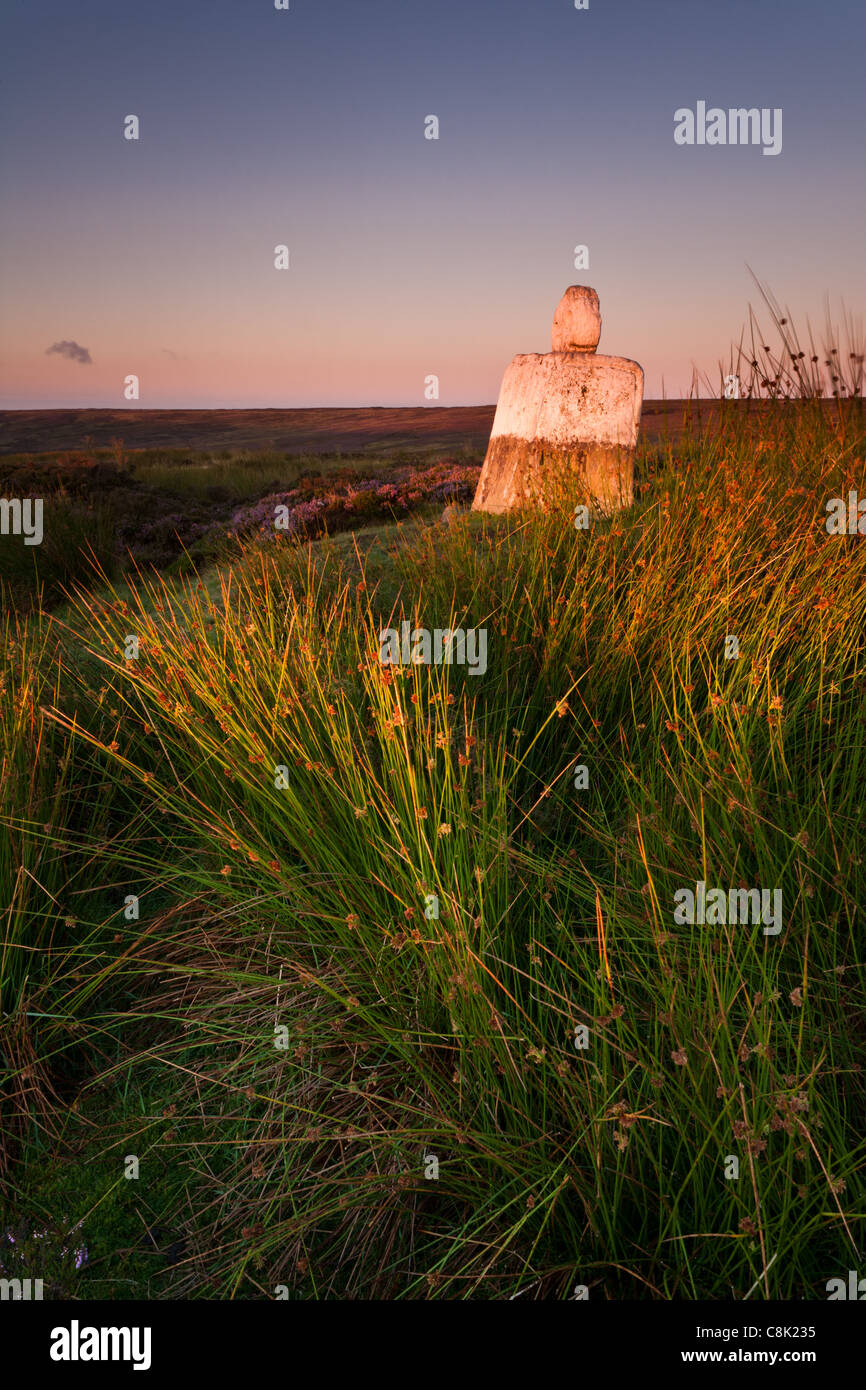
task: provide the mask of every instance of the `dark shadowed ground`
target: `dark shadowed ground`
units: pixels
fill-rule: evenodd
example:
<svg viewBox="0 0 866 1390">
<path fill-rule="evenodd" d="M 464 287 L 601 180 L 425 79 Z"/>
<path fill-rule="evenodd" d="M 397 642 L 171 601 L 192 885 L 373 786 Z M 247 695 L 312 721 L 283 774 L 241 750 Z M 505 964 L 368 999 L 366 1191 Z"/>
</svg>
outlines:
<svg viewBox="0 0 866 1390">
<path fill-rule="evenodd" d="M 494 405 L 466 407 L 362 408 L 338 409 L 173 410 L 92 409 L 68 410 L 0 411 L 0 453 L 28 453 L 105 447 L 119 438 L 126 449 L 185 448 L 196 450 L 307 453 L 388 453 L 407 449 L 485 449 L 495 410 Z M 642 433 L 649 442 L 681 431 L 687 400 L 645 401 L 642 416 Z M 718 412 L 719 401 L 690 402 L 707 420 Z M 754 402 L 724 403 L 728 407 L 763 409 Z"/>
<path fill-rule="evenodd" d="M 127 449 L 184 448 L 229 452 L 342 453 L 388 452 L 421 447 L 453 449 L 463 445 L 483 449 L 489 434 L 495 407 L 482 406 L 465 408 L 394 408 L 206 410 L 65 410 L 0 412 L 0 452 L 10 453 L 105 447 L 120 438 Z"/>
</svg>

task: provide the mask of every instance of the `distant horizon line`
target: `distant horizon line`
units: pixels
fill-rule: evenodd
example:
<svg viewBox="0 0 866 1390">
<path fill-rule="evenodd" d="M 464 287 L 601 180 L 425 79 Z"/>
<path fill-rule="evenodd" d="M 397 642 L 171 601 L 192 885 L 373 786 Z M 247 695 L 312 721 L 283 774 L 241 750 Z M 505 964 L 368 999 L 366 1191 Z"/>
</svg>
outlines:
<svg viewBox="0 0 866 1390">
<path fill-rule="evenodd" d="M 267 412 L 308 411 L 371 411 L 420 410 L 430 414 L 440 411 L 496 409 L 497 401 L 431 406 L 416 404 L 374 405 L 339 405 L 335 404 L 262 406 L 256 405 L 146 406 L 94 405 L 24 406 L 8 406 L 0 404 L 0 414 L 27 413 L 39 412 L 44 413 L 76 411 L 105 412 L 134 415 L 157 413 L 206 412 L 210 413 L 248 411 Z M 717 396 L 676 396 L 644 397 L 643 406 L 650 405 L 684 403 L 691 401 L 710 402 L 725 399 Z M 744 397 L 740 401 L 771 401 L 769 397 Z M 821 399 L 835 399 L 829 396 Z"/>
</svg>

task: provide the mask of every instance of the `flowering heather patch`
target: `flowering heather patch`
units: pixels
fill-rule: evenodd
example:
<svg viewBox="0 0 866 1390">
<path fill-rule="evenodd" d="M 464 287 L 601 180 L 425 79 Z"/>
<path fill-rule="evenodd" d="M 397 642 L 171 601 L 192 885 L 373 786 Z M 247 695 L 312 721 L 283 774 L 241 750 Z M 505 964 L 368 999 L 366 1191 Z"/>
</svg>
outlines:
<svg viewBox="0 0 866 1390">
<path fill-rule="evenodd" d="M 428 466 L 402 465 L 391 470 L 387 476 L 359 479 L 353 473 L 321 480 L 322 495 L 310 497 L 310 478 L 295 488 L 270 494 L 252 505 L 246 505 L 235 511 L 231 519 L 231 529 L 237 534 L 246 534 L 256 530 L 275 536 L 282 534 L 308 537 L 324 530 L 350 529 L 360 521 L 399 517 L 425 506 L 472 501 L 477 482 L 480 466 L 444 459 Z M 275 520 L 277 507 L 287 508 L 286 522 L 276 531 Z"/>
<path fill-rule="evenodd" d="M 52 1228 L 30 1231 L 25 1226 L 7 1230 L 0 1229 L 0 1276 L 5 1278 L 38 1279 L 51 1270 L 47 1285 L 55 1297 L 65 1293 L 63 1285 L 89 1264 L 89 1253 L 86 1246 L 75 1242 L 69 1243 L 69 1237 L 81 1228 L 82 1222 L 78 1221 L 70 1232 Z"/>
<path fill-rule="evenodd" d="M 480 466 L 448 457 L 431 463 L 405 457 L 385 465 L 376 458 L 362 465 L 376 476 L 321 460 L 323 468 L 298 473 L 304 458 L 263 455 L 224 461 L 195 456 L 163 459 L 147 454 L 126 457 L 118 445 L 114 458 L 88 451 L 33 458 L 18 456 L 0 459 L 0 495 L 45 497 L 45 541 L 36 557 L 21 547 L 0 551 L 0 580 L 15 596 L 16 605 L 26 612 L 42 585 L 42 601 L 50 607 L 62 598 L 65 589 L 77 579 L 92 580 L 92 554 L 110 578 L 134 565 L 163 569 L 183 558 L 196 566 L 214 561 L 224 547 L 227 535 L 286 534 L 307 538 L 403 516 L 421 507 L 472 500 Z M 284 505 L 279 531 L 274 531 L 275 506 Z"/>
</svg>

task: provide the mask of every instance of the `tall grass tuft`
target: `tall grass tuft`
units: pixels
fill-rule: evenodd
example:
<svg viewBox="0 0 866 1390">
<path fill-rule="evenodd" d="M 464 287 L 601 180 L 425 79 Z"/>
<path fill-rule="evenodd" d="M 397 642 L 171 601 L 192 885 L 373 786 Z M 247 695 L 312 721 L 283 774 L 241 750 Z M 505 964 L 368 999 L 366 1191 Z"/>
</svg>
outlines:
<svg viewBox="0 0 866 1390">
<path fill-rule="evenodd" d="M 66 644 L 100 666 L 118 716 L 113 734 L 55 707 L 56 724 L 81 739 L 138 811 L 104 850 L 120 881 L 138 881 L 143 903 L 127 1019 L 152 1033 L 137 1061 L 122 1056 L 101 1077 L 128 1085 L 157 1071 L 175 1087 L 165 1158 L 189 1175 L 172 1217 L 185 1242 L 171 1291 L 191 1296 L 298 1297 L 571 1297 L 577 1284 L 608 1298 L 814 1297 L 862 1248 L 862 928 L 866 549 L 859 538 L 827 535 L 825 501 L 866 483 L 862 413 L 839 430 L 822 410 L 776 416 L 759 444 L 742 416 L 639 464 L 646 482 L 635 508 L 580 532 L 569 500 L 550 512 L 399 525 L 386 558 L 333 545 L 253 544 L 211 584 L 140 577 L 128 597 L 77 600 Z M 488 628 L 488 672 L 476 678 L 458 666 L 382 667 L 378 632 L 405 617 L 417 626 Z M 782 890 L 783 924 L 775 937 L 755 925 L 681 926 L 674 921 L 674 893 L 696 884 Z M 122 658 L 127 633 L 139 635 L 139 660 Z M 575 766 L 587 766 L 588 788 L 575 786 Z"/>
<path fill-rule="evenodd" d="M 87 1055 L 92 1066 L 105 1064 L 105 1048 L 93 1045 L 98 1033 L 95 1006 L 116 967 L 106 957 L 104 944 L 110 930 L 104 911 L 107 893 L 97 870 L 96 846 L 107 829 L 120 787 L 93 762 L 87 742 L 75 734 L 75 690 L 66 683 L 61 637 L 57 627 L 41 611 L 24 618 L 7 609 L 0 627 L 0 1190 L 8 1180 L 24 1144 L 31 1154 L 50 1151 L 63 1107 L 74 1093 L 76 1066 L 69 1058 Z M 102 704 L 107 688 L 89 706 L 91 732 L 111 717 Z M 45 710 L 50 707 L 70 716 L 72 727 L 65 731 Z"/>
</svg>

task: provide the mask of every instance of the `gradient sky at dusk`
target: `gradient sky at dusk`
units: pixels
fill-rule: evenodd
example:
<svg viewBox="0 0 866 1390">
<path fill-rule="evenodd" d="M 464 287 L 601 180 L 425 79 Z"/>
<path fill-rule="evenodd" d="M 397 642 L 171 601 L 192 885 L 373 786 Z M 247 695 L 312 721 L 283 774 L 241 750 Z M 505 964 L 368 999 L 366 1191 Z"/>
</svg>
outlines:
<svg viewBox="0 0 866 1390">
<path fill-rule="evenodd" d="M 825 293 L 857 312 L 866 290 L 864 163 L 866 8 L 860 0 L 592 0 L 586 12 L 566 0 L 292 0 L 288 13 L 260 0 L 4 0 L 0 32 L 0 243 L 0 405 L 9 408 L 124 406 L 123 378 L 133 372 L 142 380 L 139 408 L 424 404 L 424 378 L 439 375 L 441 405 L 493 402 L 509 358 L 519 351 L 549 351 L 552 311 L 568 283 L 595 285 L 604 317 L 600 351 L 636 358 L 646 369 L 646 396 L 687 394 L 693 363 L 712 374 L 757 298 L 747 262 L 794 314 L 822 324 Z M 754 147 L 677 147 L 673 111 L 700 101 L 721 107 L 782 107 L 784 149 L 775 158 Z M 70 340 L 90 350 L 89 366 L 45 349 Z M 139 143 L 123 140 L 123 119 L 132 112 L 142 120 Z M 290 271 L 272 268 L 277 243 L 290 246 Z M 589 246 L 590 270 L 573 269 L 576 243 Z M 426 115 L 440 117 L 440 140 L 424 140 Z"/>
</svg>

